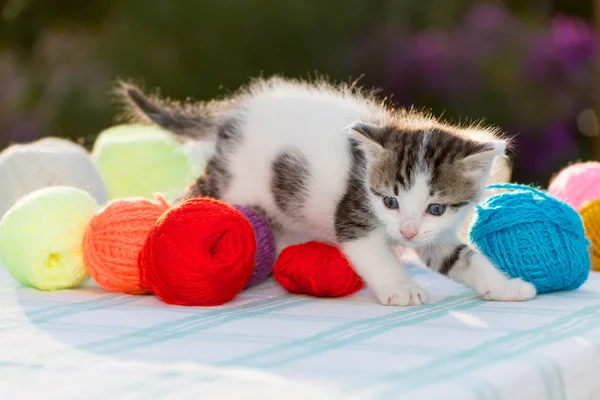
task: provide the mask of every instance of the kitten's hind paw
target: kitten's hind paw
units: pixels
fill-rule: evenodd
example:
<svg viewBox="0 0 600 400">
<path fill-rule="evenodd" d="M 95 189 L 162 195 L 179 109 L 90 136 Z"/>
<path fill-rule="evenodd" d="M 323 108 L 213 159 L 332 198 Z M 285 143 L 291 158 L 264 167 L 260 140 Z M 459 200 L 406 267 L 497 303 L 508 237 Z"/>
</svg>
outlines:
<svg viewBox="0 0 600 400">
<path fill-rule="evenodd" d="M 395 306 L 415 306 L 424 304 L 426 299 L 426 292 L 421 286 L 413 282 L 399 285 L 393 285 L 381 287 L 374 291 L 382 305 Z"/>
<path fill-rule="evenodd" d="M 506 280 L 499 285 L 479 293 L 482 298 L 486 300 L 512 302 L 529 300 L 535 297 L 537 293 L 536 288 L 531 284 L 519 278 Z"/>
</svg>

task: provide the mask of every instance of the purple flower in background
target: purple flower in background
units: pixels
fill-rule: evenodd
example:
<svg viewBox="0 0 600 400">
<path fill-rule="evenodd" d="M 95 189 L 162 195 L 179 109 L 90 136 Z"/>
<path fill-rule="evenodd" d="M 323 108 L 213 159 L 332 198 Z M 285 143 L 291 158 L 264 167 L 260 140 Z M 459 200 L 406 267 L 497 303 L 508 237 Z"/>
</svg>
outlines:
<svg viewBox="0 0 600 400">
<path fill-rule="evenodd" d="M 453 80 L 449 73 L 449 66 L 445 59 L 446 57 L 448 43 L 444 43 L 444 37 L 439 33 L 426 31 L 417 35 L 414 39 L 412 49 L 418 72 L 421 78 L 426 85 L 439 88 L 443 90 L 448 88 L 448 86 L 452 84 Z"/>
<path fill-rule="evenodd" d="M 556 68 L 560 61 L 557 54 L 554 43 L 551 38 L 546 35 L 536 35 L 532 40 L 529 46 L 530 50 L 528 57 L 525 63 L 524 69 L 527 77 L 536 81 L 554 81 L 559 77 L 555 76 L 559 73 Z"/>
<path fill-rule="evenodd" d="M 570 155 L 574 153 L 576 149 L 575 134 L 573 127 L 570 124 L 563 121 L 553 121 L 546 126 L 544 138 L 546 138 L 550 149 L 554 152 L 554 156 L 561 154 L 566 155 Z"/>
<path fill-rule="evenodd" d="M 539 150 L 546 148 L 546 144 L 536 135 L 529 131 L 519 130 L 520 134 L 516 136 L 516 161 L 515 165 L 518 169 L 526 171 L 530 174 L 536 174 L 543 173 L 547 167 L 549 152 Z"/>
<path fill-rule="evenodd" d="M 552 22 L 550 33 L 550 37 L 563 64 L 568 70 L 579 67 L 583 61 L 588 61 L 592 60 L 595 50 L 595 37 L 593 28 L 583 20 L 575 18 L 571 18 L 563 16 L 558 16 Z"/>
<path fill-rule="evenodd" d="M 549 31 L 538 34 L 534 37 L 529 46 L 530 50 L 525 69 L 527 76 L 538 81 L 544 81 L 556 86 L 559 82 L 571 79 L 583 66 L 592 64 L 595 51 L 595 39 L 594 32 L 591 26 L 581 19 L 559 16 L 553 20 Z"/>
<path fill-rule="evenodd" d="M 496 3 L 488 2 L 479 2 L 474 5 L 467 13 L 464 19 L 466 25 L 480 31 L 494 31 L 510 22 L 511 17 L 505 8 Z"/>
<path fill-rule="evenodd" d="M 417 65 L 412 48 L 412 43 L 402 40 L 406 35 L 401 34 L 397 34 L 399 39 L 392 45 L 388 51 L 387 62 L 387 86 L 393 91 L 394 99 L 401 104 L 407 105 L 414 101 L 414 87 L 419 78 Z"/>
<path fill-rule="evenodd" d="M 553 170 L 565 160 L 575 156 L 577 149 L 575 131 L 571 124 L 564 121 L 552 121 L 540 132 L 531 131 L 531 128 L 525 127 L 518 130 L 510 130 L 513 132 L 523 132 L 516 136 L 516 144 L 518 152 L 517 160 L 519 166 L 530 173 L 539 174 L 549 170 Z"/>
<path fill-rule="evenodd" d="M 545 27 L 529 23 L 514 16 L 504 7 L 495 2 L 477 2 L 465 15 L 461 24 L 445 29 L 395 33 L 388 54 L 388 87 L 392 89 L 394 98 L 401 96 L 402 103 L 433 108 L 438 113 L 444 111 L 447 116 L 457 117 L 480 118 L 499 126 L 516 139 L 518 151 L 516 171 L 521 171 L 517 179 L 539 177 L 552 171 L 568 159 L 577 155 L 577 131 L 574 122 L 579 112 L 593 104 L 593 63 L 597 40 L 591 25 L 581 19 L 563 16 L 556 17 Z"/>
</svg>

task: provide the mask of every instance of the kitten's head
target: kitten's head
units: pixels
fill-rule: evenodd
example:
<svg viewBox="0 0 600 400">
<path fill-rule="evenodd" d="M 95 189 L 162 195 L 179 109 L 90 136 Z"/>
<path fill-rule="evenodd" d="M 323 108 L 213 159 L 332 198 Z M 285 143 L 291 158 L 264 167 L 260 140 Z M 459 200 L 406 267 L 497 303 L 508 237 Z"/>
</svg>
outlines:
<svg viewBox="0 0 600 400">
<path fill-rule="evenodd" d="M 428 244 L 445 235 L 454 234 L 470 209 L 478 202 L 485 189 L 495 156 L 504 156 L 507 143 L 494 137 L 493 132 L 480 129 L 461 129 L 443 125 L 431 120 L 423 120 L 422 122 L 398 123 L 383 125 L 356 123 L 351 128 L 352 135 L 366 154 L 369 194 L 375 214 L 383 223 L 390 238 L 410 247 L 418 247 Z"/>
</svg>

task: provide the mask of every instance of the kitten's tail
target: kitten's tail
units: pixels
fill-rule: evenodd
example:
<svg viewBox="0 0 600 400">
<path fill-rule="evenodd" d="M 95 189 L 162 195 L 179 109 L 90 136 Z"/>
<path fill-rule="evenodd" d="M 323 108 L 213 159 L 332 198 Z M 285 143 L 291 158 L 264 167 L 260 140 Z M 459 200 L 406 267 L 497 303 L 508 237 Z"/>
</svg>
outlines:
<svg viewBox="0 0 600 400">
<path fill-rule="evenodd" d="M 205 103 L 190 103 L 182 104 L 148 96 L 138 87 L 130 83 L 119 82 L 116 88 L 115 93 L 124 106 L 124 117 L 131 122 L 152 123 L 176 135 L 199 140 L 212 140 L 215 135 L 215 127 L 218 117 L 216 110 Z"/>
</svg>

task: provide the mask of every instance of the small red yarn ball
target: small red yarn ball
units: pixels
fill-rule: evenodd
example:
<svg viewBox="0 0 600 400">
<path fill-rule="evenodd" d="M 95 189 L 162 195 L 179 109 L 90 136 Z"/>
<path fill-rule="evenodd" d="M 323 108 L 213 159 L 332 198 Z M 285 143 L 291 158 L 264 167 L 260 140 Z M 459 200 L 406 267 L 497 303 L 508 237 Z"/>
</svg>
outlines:
<svg viewBox="0 0 600 400">
<path fill-rule="evenodd" d="M 324 243 L 313 241 L 301 244 L 289 246 L 282 251 L 274 267 L 273 274 L 279 284 L 290 293 L 311 295 L 317 297 L 341 297 L 355 293 L 365 285 L 353 269 L 348 261 L 343 255 L 338 248 Z"/>
<path fill-rule="evenodd" d="M 139 257 L 138 263 L 141 281 L 165 303 L 188 306 L 214 306 L 228 302 L 243 290 L 252 275 L 256 250 L 254 231 L 247 219 L 238 211 L 224 202 L 207 198 L 197 198 L 188 200 L 164 213 L 149 234 Z"/>
</svg>

